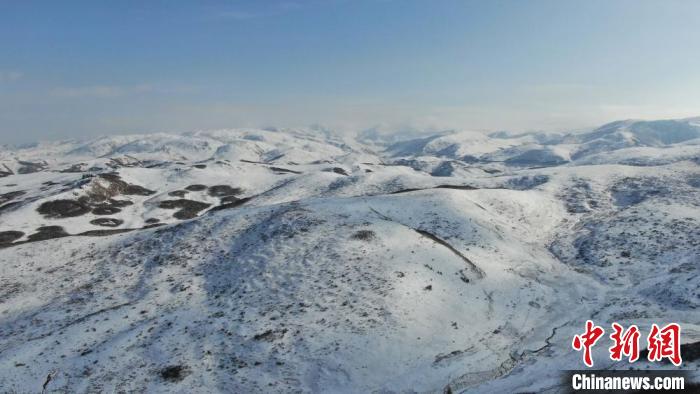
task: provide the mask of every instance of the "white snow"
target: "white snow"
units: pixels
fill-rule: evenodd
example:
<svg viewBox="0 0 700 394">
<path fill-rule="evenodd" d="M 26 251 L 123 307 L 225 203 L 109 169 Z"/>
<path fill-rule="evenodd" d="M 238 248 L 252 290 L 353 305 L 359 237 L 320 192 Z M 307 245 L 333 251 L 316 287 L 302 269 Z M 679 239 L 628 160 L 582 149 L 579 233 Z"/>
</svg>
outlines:
<svg viewBox="0 0 700 394">
<path fill-rule="evenodd" d="M 619 122 L 591 131 L 557 135 L 454 132 L 407 141 L 374 135 L 370 141 L 313 129 L 256 130 L 244 129 L 113 137 L 1 148 L 0 185 L 0 387 L 9 392 L 40 392 L 46 380 L 49 392 L 441 392 L 448 384 L 454 392 L 559 391 L 561 370 L 582 368 L 581 355 L 570 350 L 570 340 L 588 318 L 605 327 L 612 321 L 646 327 L 652 323 L 680 322 L 685 343 L 699 341 L 700 171 L 695 119 L 670 122 Z M 38 211 L 57 200 L 72 200 L 83 209 L 79 215 L 59 218 Z M 36 241 L 42 226 L 61 226 L 68 236 Z M 184 199 L 196 209 L 183 220 L 169 204 Z M 597 367 L 626 368 L 607 359 L 603 345 L 594 355 Z M 120 220 L 115 228 L 93 224 L 102 217 Z M 684 365 L 694 377 L 697 361 L 688 359 Z"/>
</svg>

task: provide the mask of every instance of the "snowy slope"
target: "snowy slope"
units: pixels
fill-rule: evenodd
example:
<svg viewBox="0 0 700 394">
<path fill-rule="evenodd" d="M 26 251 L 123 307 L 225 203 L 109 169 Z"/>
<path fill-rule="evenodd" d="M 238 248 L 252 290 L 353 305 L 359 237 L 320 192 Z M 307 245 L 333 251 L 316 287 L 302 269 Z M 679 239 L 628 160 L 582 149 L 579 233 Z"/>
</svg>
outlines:
<svg viewBox="0 0 700 394">
<path fill-rule="evenodd" d="M 698 264 L 700 257 L 700 158 L 697 119 L 655 122 L 623 121 L 591 131 L 558 135 L 452 132 L 396 142 L 396 136 L 362 135 L 357 139 L 315 129 L 197 131 L 193 133 L 106 137 L 90 141 L 70 141 L 0 148 L 0 388 L 12 392 L 115 392 L 440 392 L 447 386 L 457 392 L 560 391 L 560 370 L 581 368 L 580 354 L 570 351 L 570 340 L 590 317 L 603 326 L 612 321 L 640 326 L 675 321 L 683 324 L 685 343 L 700 342 Z M 609 362 L 601 352 L 595 362 L 614 368 Z M 695 369 L 698 361 L 686 358 L 684 368 Z"/>
</svg>

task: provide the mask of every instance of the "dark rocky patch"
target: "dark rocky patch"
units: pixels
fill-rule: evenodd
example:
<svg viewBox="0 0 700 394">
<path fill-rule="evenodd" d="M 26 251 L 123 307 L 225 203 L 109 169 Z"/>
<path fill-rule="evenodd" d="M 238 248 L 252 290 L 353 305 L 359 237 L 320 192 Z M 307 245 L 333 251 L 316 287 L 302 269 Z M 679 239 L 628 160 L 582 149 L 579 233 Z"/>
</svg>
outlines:
<svg viewBox="0 0 700 394">
<path fill-rule="evenodd" d="M 222 197 L 220 200 L 222 204 L 226 204 L 235 203 L 241 200 L 242 199 L 234 196 L 224 196 L 226 197 Z"/>
<path fill-rule="evenodd" d="M 173 164 L 170 162 L 164 162 L 152 160 L 153 161 L 148 161 L 144 163 L 144 168 L 166 168 L 171 166 Z"/>
<path fill-rule="evenodd" d="M 169 196 L 175 197 L 179 197 L 181 198 L 185 196 L 185 195 L 190 192 L 186 190 L 176 190 L 168 193 Z"/>
<path fill-rule="evenodd" d="M 464 190 L 478 190 L 478 188 L 468 185 L 439 185 L 434 188 L 439 189 L 445 189 Z"/>
<path fill-rule="evenodd" d="M 412 192 L 416 191 L 427 190 L 429 189 L 419 188 L 405 188 L 407 189 L 402 189 L 391 192 L 388 194 L 399 194 Z"/>
<path fill-rule="evenodd" d="M 81 236 L 106 236 L 110 235 L 123 233 L 133 231 L 134 229 L 127 228 L 125 229 L 113 229 L 95 230 L 91 230 L 76 234 L 76 235 Z"/>
<path fill-rule="evenodd" d="M 376 235 L 374 231 L 370 230 L 360 230 L 351 235 L 351 239 L 358 240 L 366 241 L 370 241 L 376 238 Z"/>
<path fill-rule="evenodd" d="M 457 275 L 461 281 L 468 284 L 470 281 L 470 280 L 466 273 L 464 269 L 461 269 L 454 273 Z"/>
<path fill-rule="evenodd" d="M 185 190 L 192 191 L 202 191 L 207 189 L 207 186 L 199 184 L 195 184 L 185 187 Z"/>
<path fill-rule="evenodd" d="M 596 194 L 587 181 L 583 179 L 575 179 L 572 184 L 571 188 L 567 189 L 564 194 L 560 196 L 565 202 L 568 213 L 587 213 L 598 207 L 597 197 Z"/>
<path fill-rule="evenodd" d="M 287 329 L 282 329 L 278 330 L 268 330 L 262 333 L 253 336 L 253 340 L 260 341 L 266 341 L 270 342 L 275 340 L 280 339 L 287 333 Z"/>
<path fill-rule="evenodd" d="M 25 203 L 28 202 L 36 200 L 38 198 L 34 198 L 30 199 L 10 202 L 3 205 L 0 205 L 0 213 L 7 212 L 19 207 Z"/>
<path fill-rule="evenodd" d="M 18 170 L 18 174 L 28 174 L 38 172 L 43 170 L 47 168 L 48 164 L 45 162 L 34 162 L 22 161 L 18 161 L 21 167 Z"/>
<path fill-rule="evenodd" d="M 126 187 L 121 194 L 126 195 L 132 195 L 147 196 L 155 194 L 156 192 L 152 190 L 150 190 L 139 185 L 129 184 L 128 183 Z"/>
<path fill-rule="evenodd" d="M 123 157 L 111 158 L 109 163 L 106 164 L 111 168 L 128 167 L 136 167 L 143 166 L 144 163 L 135 158 L 128 156 Z"/>
<path fill-rule="evenodd" d="M 59 171 L 65 173 L 80 173 L 85 171 L 86 164 L 84 163 L 77 163 L 65 169 Z"/>
<path fill-rule="evenodd" d="M 187 366 L 177 365 L 171 365 L 173 366 L 168 366 L 160 370 L 159 374 L 162 379 L 169 382 L 178 382 L 182 380 L 186 377 L 189 372 Z"/>
<path fill-rule="evenodd" d="M 270 157 L 265 159 L 265 162 L 269 163 L 280 159 L 284 157 L 286 155 L 283 153 L 279 154 L 274 154 L 274 155 Z"/>
<path fill-rule="evenodd" d="M 302 174 L 302 172 L 292 170 L 279 167 L 270 166 L 269 169 L 278 174 L 288 173 L 297 174 Z"/>
<path fill-rule="evenodd" d="M 339 167 L 335 167 L 331 168 L 325 169 L 322 171 L 328 172 L 332 172 L 340 175 L 349 176 L 349 174 L 343 168 Z"/>
<path fill-rule="evenodd" d="M 28 241 L 39 241 L 57 238 L 69 236 L 69 234 L 60 226 L 45 226 L 37 228 L 37 232 L 28 236 Z"/>
<path fill-rule="evenodd" d="M 212 211 L 217 211 L 227 209 L 235 208 L 242 205 L 253 198 L 249 197 L 245 198 L 238 198 L 231 196 L 227 196 L 222 199 L 222 204 L 214 207 L 209 210 Z"/>
<path fill-rule="evenodd" d="M 3 193 L 5 194 L 0 194 L 0 204 L 3 204 L 27 193 L 24 191 L 12 191 L 14 192 Z"/>
<path fill-rule="evenodd" d="M 691 176 L 687 181 L 688 185 L 689 185 L 696 188 L 700 188 L 700 175 L 694 175 L 696 176 Z"/>
<path fill-rule="evenodd" d="M 60 183 L 57 183 L 52 181 L 42 182 L 42 187 L 39 189 L 42 191 L 46 191 L 51 189 L 52 187 L 53 186 L 60 185 Z"/>
<path fill-rule="evenodd" d="M 81 201 L 62 199 L 60 200 L 56 200 L 44 202 L 38 207 L 37 212 L 48 218 L 63 218 L 80 216 L 90 212 L 90 207 Z"/>
<path fill-rule="evenodd" d="M 474 164 L 479 162 L 482 161 L 482 160 L 475 156 L 466 154 L 468 155 L 465 155 L 458 159 L 465 163 L 470 164 Z"/>
<path fill-rule="evenodd" d="M 549 181 L 549 177 L 546 175 L 535 175 L 533 176 L 525 176 L 514 178 L 509 179 L 506 184 L 507 188 L 515 190 L 530 190 L 536 187 L 546 183 Z"/>
<path fill-rule="evenodd" d="M 452 359 L 461 355 L 465 352 L 461 350 L 456 350 L 449 353 L 445 354 L 440 353 L 436 356 L 435 357 L 433 364 L 436 365 L 440 363 L 445 360 Z"/>
<path fill-rule="evenodd" d="M 164 226 L 167 224 L 163 223 L 153 223 L 149 224 L 146 224 L 146 225 L 141 228 L 143 229 L 147 229 L 157 227 Z"/>
<path fill-rule="evenodd" d="M 146 225 L 147 224 L 151 224 L 158 223 L 161 221 L 157 218 L 149 218 L 145 220 Z"/>
<path fill-rule="evenodd" d="M 459 145 L 457 144 L 452 144 L 435 153 L 435 156 L 440 157 L 447 157 L 452 158 L 456 157 L 457 153 L 459 149 Z"/>
<path fill-rule="evenodd" d="M 24 233 L 20 231 L 4 231 L 0 232 L 0 244 L 7 244 L 11 243 L 24 236 Z"/>
<path fill-rule="evenodd" d="M 21 294 L 22 290 L 26 289 L 26 285 L 23 285 L 22 283 L 3 280 L 0 289 L 0 303 L 3 303 L 15 296 Z M 26 364 L 15 362 L 15 367 L 23 366 Z M 2 247 L 1 243 L 0 247 Z"/>
<path fill-rule="evenodd" d="M 90 222 L 91 224 L 99 226 L 108 227 L 117 227 L 122 224 L 123 224 L 123 220 L 118 219 L 114 218 L 98 218 L 91 221 Z"/>
<path fill-rule="evenodd" d="M 450 185 L 447 184 L 443 185 L 438 185 L 434 187 L 430 188 L 412 188 L 402 189 L 388 193 L 389 194 L 399 194 L 417 191 L 427 190 L 434 189 L 443 189 L 466 190 L 478 190 L 478 188 L 468 185 Z"/>
<path fill-rule="evenodd" d="M 197 201 L 185 199 L 180 199 L 176 200 L 169 200 L 161 201 L 158 208 L 169 209 L 178 209 L 178 211 L 174 213 L 174 217 L 181 220 L 190 219 L 196 217 L 199 212 L 209 207 L 212 204 L 209 204 Z"/>
<path fill-rule="evenodd" d="M 615 205 L 622 207 L 626 207 L 638 204 L 650 198 L 662 196 L 668 194 L 668 189 L 662 180 L 650 178 L 625 178 L 612 186 L 611 190 Z"/>
<path fill-rule="evenodd" d="M 240 188 L 236 188 L 226 185 L 217 185 L 209 187 L 208 194 L 213 197 L 217 197 L 232 196 L 242 193 L 244 191 Z"/>
<path fill-rule="evenodd" d="M 156 192 L 145 188 L 139 185 L 131 184 L 122 180 L 118 173 L 110 173 L 106 174 L 100 174 L 99 177 L 106 180 L 110 183 L 106 190 L 99 190 L 100 188 L 93 188 L 92 197 L 97 200 L 102 196 L 102 200 L 107 199 L 119 194 L 128 195 L 136 195 L 147 196 L 155 194 Z"/>
<path fill-rule="evenodd" d="M 266 164 L 266 163 L 259 161 L 255 161 L 243 159 L 240 159 L 239 161 L 244 163 L 255 164 Z"/>
<path fill-rule="evenodd" d="M 430 164 L 425 161 L 417 159 L 410 159 L 405 158 L 401 159 L 397 159 L 390 163 L 382 163 L 378 165 L 393 166 L 402 166 L 409 167 L 417 171 L 426 171 Z"/>
<path fill-rule="evenodd" d="M 205 169 L 207 166 L 204 164 L 197 164 L 192 166 L 195 168 L 200 169 Z"/>
<path fill-rule="evenodd" d="M 121 209 L 113 206 L 108 205 L 104 205 L 102 206 L 98 206 L 92 209 L 92 213 L 96 215 L 110 215 L 115 214 L 121 212 Z"/>
<path fill-rule="evenodd" d="M 505 160 L 505 164 L 511 166 L 536 166 L 540 167 L 555 166 L 563 164 L 567 162 L 567 160 L 548 149 L 533 149 L 521 153 Z"/>
<path fill-rule="evenodd" d="M 446 162 L 443 162 L 437 166 L 431 171 L 431 175 L 437 177 L 451 177 L 455 169 L 453 163 L 448 161 L 444 161 Z"/>
<path fill-rule="evenodd" d="M 9 168 L 5 165 L 3 164 L 4 169 L 0 169 L 0 178 L 9 176 L 14 174 L 14 172 Z"/>
</svg>

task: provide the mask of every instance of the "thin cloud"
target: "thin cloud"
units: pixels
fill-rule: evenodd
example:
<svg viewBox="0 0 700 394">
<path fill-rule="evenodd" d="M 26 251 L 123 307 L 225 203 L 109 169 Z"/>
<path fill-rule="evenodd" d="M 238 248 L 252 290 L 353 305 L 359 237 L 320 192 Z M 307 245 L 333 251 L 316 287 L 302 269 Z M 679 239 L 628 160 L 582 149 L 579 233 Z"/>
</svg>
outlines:
<svg viewBox="0 0 700 394">
<path fill-rule="evenodd" d="M 153 88 L 149 85 L 121 86 L 97 85 L 92 86 L 74 87 L 65 87 L 57 88 L 51 91 L 52 96 L 64 98 L 115 98 L 145 93 L 153 91 Z"/>
<path fill-rule="evenodd" d="M 237 10 L 232 10 L 228 11 L 223 11 L 218 14 L 219 18 L 228 19 L 243 20 L 256 18 L 261 16 L 261 14 Z"/>
<path fill-rule="evenodd" d="M 16 71 L 6 71 L 0 70 L 0 82 L 13 82 L 19 80 L 24 76 L 23 73 Z"/>
<path fill-rule="evenodd" d="M 246 20 L 264 17 L 276 16 L 304 7 L 301 3 L 288 1 L 284 2 L 277 2 L 255 10 L 247 9 L 228 9 L 222 10 L 217 13 L 217 16 L 222 19 Z"/>
</svg>

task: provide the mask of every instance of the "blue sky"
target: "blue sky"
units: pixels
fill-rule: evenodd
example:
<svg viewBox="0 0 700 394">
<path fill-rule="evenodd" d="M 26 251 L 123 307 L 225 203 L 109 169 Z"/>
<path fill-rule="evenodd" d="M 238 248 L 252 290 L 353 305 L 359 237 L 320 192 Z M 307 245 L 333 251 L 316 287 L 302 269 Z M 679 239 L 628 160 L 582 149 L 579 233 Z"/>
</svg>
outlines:
<svg viewBox="0 0 700 394">
<path fill-rule="evenodd" d="M 313 124 L 352 130 L 374 127 L 459 128 L 494 130 L 564 129 L 586 127 L 621 118 L 664 118 L 700 115 L 700 1 L 591 0 L 583 1 L 336 0 L 180 1 L 62 1 L 0 0 L 0 138 L 10 143 L 44 139 L 93 136 L 102 134 L 251 126 L 302 126 Z"/>
</svg>

